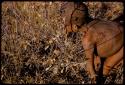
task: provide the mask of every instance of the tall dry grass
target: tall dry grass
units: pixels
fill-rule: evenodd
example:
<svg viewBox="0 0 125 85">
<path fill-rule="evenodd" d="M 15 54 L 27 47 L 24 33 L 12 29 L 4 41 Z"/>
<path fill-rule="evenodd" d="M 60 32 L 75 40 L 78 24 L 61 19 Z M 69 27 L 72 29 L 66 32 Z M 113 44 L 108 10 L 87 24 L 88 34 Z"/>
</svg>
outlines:
<svg viewBox="0 0 125 85">
<path fill-rule="evenodd" d="M 83 35 L 79 31 L 76 35 L 76 39 L 72 43 L 73 39 L 67 38 L 65 33 L 64 24 L 65 24 L 64 17 L 61 17 L 60 6 L 65 2 L 25 2 L 21 1 L 23 2 L 3 2 L 2 5 L 2 12 L 1 41 L 1 79 L 3 83 L 14 84 L 38 84 L 57 83 L 61 83 L 70 84 L 68 83 L 86 84 L 91 83 L 90 79 L 88 75 L 85 70 L 86 63 L 85 58 L 84 50 L 82 46 L 80 37 Z M 112 80 L 112 76 L 108 77 L 106 83 L 110 83 L 113 81 L 117 84 L 119 84 L 123 82 L 123 68 L 121 67 L 117 69 L 117 72 L 113 71 L 116 75 L 116 79 Z M 101 3 L 93 5 L 95 4 L 94 3 L 86 2 L 86 3 L 89 7 L 91 16 L 95 18 L 100 16 L 93 14 L 97 11 L 98 11 L 100 12 L 101 8 L 99 10 L 94 8 L 97 5 L 101 6 L 100 5 Z M 124 7 L 120 4 L 122 3 L 117 3 L 117 5 L 118 9 L 115 15 L 116 16 L 120 16 L 118 15 L 122 13 Z M 103 19 L 108 19 L 108 17 L 112 17 L 109 19 L 114 19 L 115 17 L 111 14 L 107 12 L 111 10 L 107 10 Z"/>
</svg>

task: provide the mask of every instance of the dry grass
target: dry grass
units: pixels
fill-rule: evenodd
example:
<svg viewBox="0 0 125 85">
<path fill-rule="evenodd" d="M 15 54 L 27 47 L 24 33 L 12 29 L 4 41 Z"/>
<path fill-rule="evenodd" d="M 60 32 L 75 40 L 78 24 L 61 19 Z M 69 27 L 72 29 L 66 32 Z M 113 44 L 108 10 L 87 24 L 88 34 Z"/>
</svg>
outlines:
<svg viewBox="0 0 125 85">
<path fill-rule="evenodd" d="M 84 50 L 82 47 L 80 38 L 82 34 L 77 32 L 76 36 L 75 43 L 72 42 L 72 39 L 68 39 L 65 34 L 64 24 L 65 24 L 64 18 L 60 16 L 60 7 L 62 3 L 58 2 L 7 2 L 3 2 L 2 5 L 2 11 L 1 42 L 1 79 L 3 83 L 14 84 L 24 84 L 28 83 L 33 84 L 37 84 L 58 83 L 63 83 L 67 84 L 71 83 L 84 84 L 91 83 L 90 79 L 85 70 L 86 66 L 85 56 L 83 50 Z M 123 72 L 122 67 L 118 68 L 118 69 L 116 77 L 115 82 L 119 84 L 123 82 L 123 76 L 122 72 Z M 118 16 L 123 10 L 123 6 L 118 3 L 118 7 L 121 6 L 115 15 Z M 90 12 L 91 16 L 97 17 L 92 14 L 95 12 L 92 8 L 95 5 L 90 5 L 90 3 L 85 3 L 91 8 L 89 9 L 94 11 Z M 107 83 L 113 82 L 112 81 L 112 77 L 111 75 L 108 79 L 107 77 Z M 102 19 L 107 19 L 108 11 L 105 17 Z M 114 18 L 113 14 L 112 16 L 112 20 Z"/>
</svg>

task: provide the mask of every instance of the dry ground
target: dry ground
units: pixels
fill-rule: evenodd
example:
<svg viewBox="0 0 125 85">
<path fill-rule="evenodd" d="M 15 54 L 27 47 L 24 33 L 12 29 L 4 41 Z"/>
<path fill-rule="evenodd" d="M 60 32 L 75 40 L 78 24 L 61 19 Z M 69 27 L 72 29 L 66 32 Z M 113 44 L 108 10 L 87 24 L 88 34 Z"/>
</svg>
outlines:
<svg viewBox="0 0 125 85">
<path fill-rule="evenodd" d="M 72 39 L 66 37 L 65 33 L 64 24 L 65 24 L 64 17 L 61 17 L 61 13 L 60 10 L 61 4 L 65 3 L 67 2 L 3 2 L 2 5 L 2 12 L 1 41 L 1 80 L 3 83 L 16 84 L 27 84 L 25 83 L 36 84 L 61 83 L 69 84 L 73 83 L 82 84 L 86 84 L 91 83 L 90 79 L 85 69 L 86 64 L 84 50 L 81 44 L 81 42 L 80 38 L 82 35 L 82 33 L 78 33 L 76 34 L 76 38 L 73 43 Z M 91 17 L 96 18 L 100 18 L 106 20 L 112 20 L 116 18 L 123 13 L 123 4 L 118 2 L 114 3 L 113 2 L 109 3 L 103 2 L 104 3 L 98 2 L 86 2 L 84 3 L 88 5 Z M 107 79 L 105 83 L 109 84 L 110 83 L 121 84 L 123 81 L 123 66 L 121 65 L 118 69 L 114 70 L 111 71 L 110 75 Z M 104 4 L 108 8 L 102 8 Z"/>
</svg>

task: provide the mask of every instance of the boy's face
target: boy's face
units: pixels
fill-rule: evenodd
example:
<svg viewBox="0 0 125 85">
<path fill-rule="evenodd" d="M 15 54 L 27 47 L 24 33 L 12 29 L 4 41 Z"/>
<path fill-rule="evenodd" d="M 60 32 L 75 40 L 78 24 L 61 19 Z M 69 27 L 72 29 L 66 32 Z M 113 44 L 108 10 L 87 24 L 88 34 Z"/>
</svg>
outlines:
<svg viewBox="0 0 125 85">
<path fill-rule="evenodd" d="M 76 3 L 75 5 L 74 2 L 68 2 L 64 4 L 63 4 L 61 8 L 62 13 L 62 17 L 66 18 L 65 19 L 65 25 L 74 24 L 79 25 L 77 26 L 81 26 L 85 21 L 85 16 L 86 18 L 85 11 L 81 11 L 85 9 L 84 5 L 83 5 L 79 7 L 78 8 Z M 80 10 L 79 11 L 79 9 L 80 9 Z"/>
</svg>

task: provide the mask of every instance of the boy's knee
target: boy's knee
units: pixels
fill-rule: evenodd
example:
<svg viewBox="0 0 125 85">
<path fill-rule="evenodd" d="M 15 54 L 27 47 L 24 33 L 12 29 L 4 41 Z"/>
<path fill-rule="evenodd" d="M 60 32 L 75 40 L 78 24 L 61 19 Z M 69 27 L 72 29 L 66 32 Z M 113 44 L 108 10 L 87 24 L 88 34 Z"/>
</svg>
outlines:
<svg viewBox="0 0 125 85">
<path fill-rule="evenodd" d="M 106 76 L 109 74 L 111 67 L 112 66 L 104 65 L 103 70 L 103 75 Z"/>
</svg>

